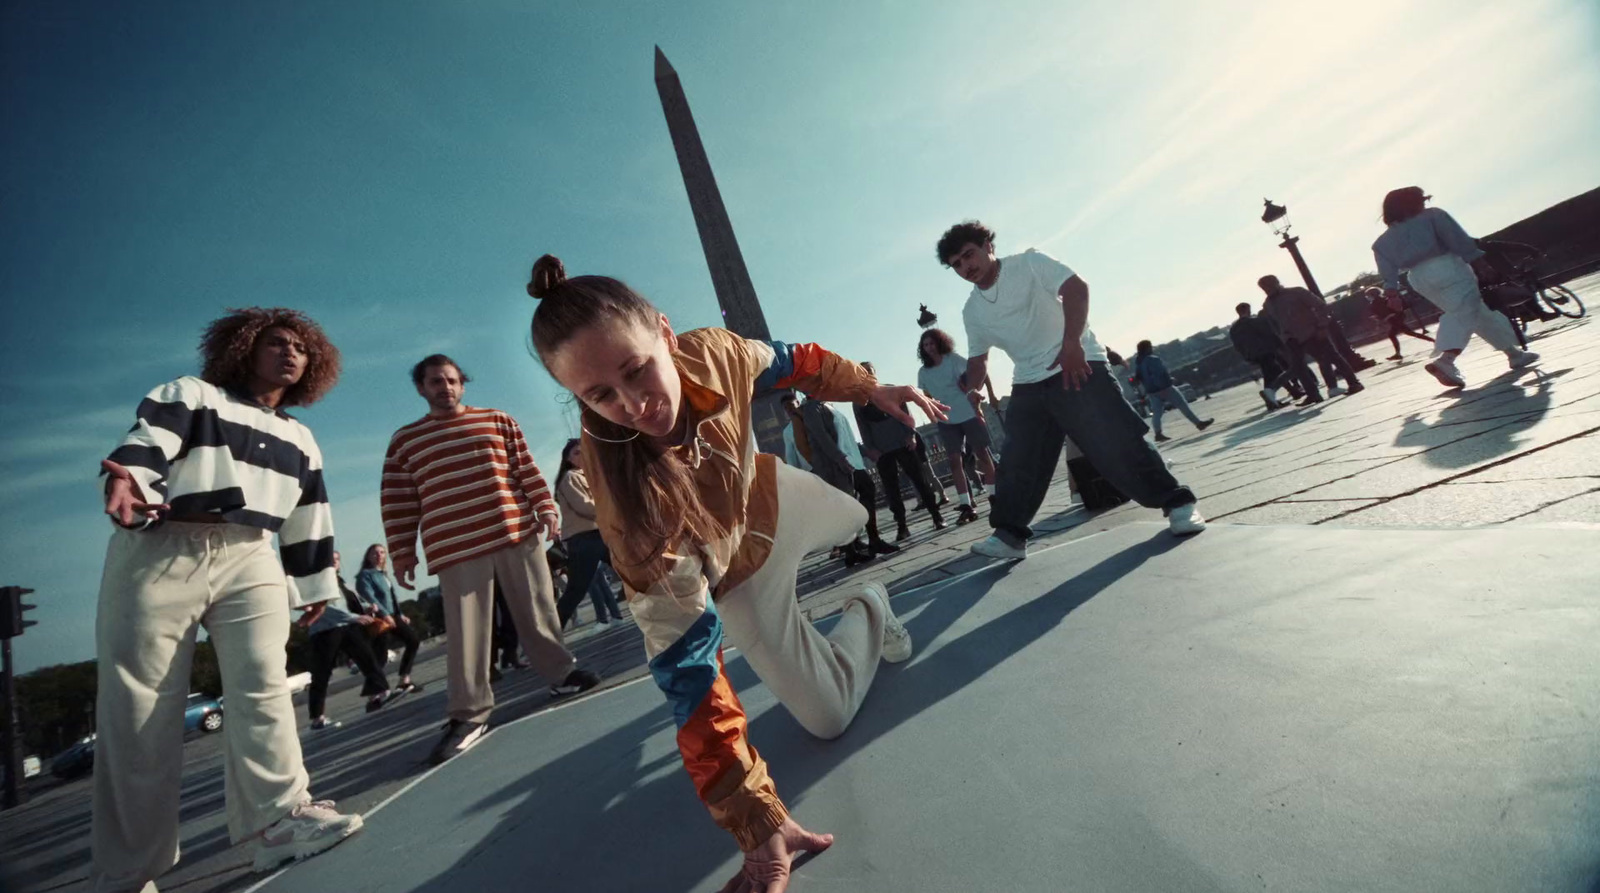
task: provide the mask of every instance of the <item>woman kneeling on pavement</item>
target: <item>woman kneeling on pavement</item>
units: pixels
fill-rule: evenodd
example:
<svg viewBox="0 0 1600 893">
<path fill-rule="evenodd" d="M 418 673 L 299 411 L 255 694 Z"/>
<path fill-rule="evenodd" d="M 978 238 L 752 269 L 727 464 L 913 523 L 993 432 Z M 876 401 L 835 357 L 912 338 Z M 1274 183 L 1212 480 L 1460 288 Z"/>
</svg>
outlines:
<svg viewBox="0 0 1600 893">
<path fill-rule="evenodd" d="M 805 553 L 849 541 L 867 518 L 861 504 L 817 478 L 756 451 L 751 409 L 756 393 L 794 387 L 822 400 L 871 403 L 910 424 L 901 403 L 914 402 L 933 419 L 943 419 L 943 408 L 912 387 L 881 385 L 862 367 L 816 346 L 745 339 L 721 327 L 678 333 L 650 302 L 616 279 L 596 275 L 568 279 L 559 260 L 546 254 L 535 264 L 527 292 L 540 301 L 531 325 L 534 349 L 550 373 L 582 402 L 582 452 L 600 529 L 644 637 L 652 675 L 672 703 L 684 765 L 717 824 L 733 834 L 745 857 L 742 869 L 725 889 L 783 891 L 797 853 L 827 848 L 833 837 L 806 831 L 791 818 L 748 735 L 743 709 L 722 667 L 723 630 L 764 683 L 807 731 L 826 740 L 844 733 L 862 703 L 881 659 L 899 663 L 911 656 L 911 639 L 895 617 L 882 584 L 865 583 L 826 638 L 801 615 L 795 596 L 797 569 Z"/>
</svg>

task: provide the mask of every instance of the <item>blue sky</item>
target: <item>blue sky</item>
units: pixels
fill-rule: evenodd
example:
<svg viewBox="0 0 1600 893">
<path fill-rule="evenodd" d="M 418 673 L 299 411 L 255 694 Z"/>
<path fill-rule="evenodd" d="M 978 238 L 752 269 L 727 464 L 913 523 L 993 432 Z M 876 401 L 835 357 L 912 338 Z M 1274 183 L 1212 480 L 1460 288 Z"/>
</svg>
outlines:
<svg viewBox="0 0 1600 893">
<path fill-rule="evenodd" d="M 898 380 L 912 380 L 918 303 L 956 324 L 966 288 L 933 260 L 933 241 L 950 222 L 977 216 L 997 229 L 1002 253 L 1036 246 L 1064 260 L 1091 284 L 1092 325 L 1111 346 L 1174 338 L 1227 320 L 1261 273 L 1294 271 L 1259 218 L 1263 196 L 1288 204 L 1311 266 L 1325 287 L 1370 268 L 1378 202 L 1390 187 L 1420 183 L 1472 231 L 1486 233 L 1600 182 L 1600 9 L 1590 0 L 1392 0 L 1345 3 L 1212 3 L 925 2 L 618 4 L 560 3 L 6 4 L 0 34 L 5 162 L 0 174 L 0 269 L 5 295 L 0 398 L 0 575 L 38 590 L 37 625 L 15 647 L 22 668 L 92 657 L 94 602 L 108 529 L 98 510 L 96 470 L 150 387 L 194 370 L 198 331 L 226 306 L 293 305 L 319 318 L 346 356 L 341 385 L 301 416 L 320 437 L 342 550 L 354 554 L 381 537 L 376 492 L 388 434 L 424 411 L 407 378 L 408 365 L 433 350 L 456 354 L 474 377 L 467 401 L 512 411 L 548 466 L 573 427 L 571 408 L 527 352 L 527 267 L 543 251 L 561 255 L 570 271 L 613 274 L 640 288 L 682 328 L 715 324 L 719 316 L 653 83 L 653 45 L 660 43 L 680 72 L 775 337 L 821 342 Z"/>
</svg>

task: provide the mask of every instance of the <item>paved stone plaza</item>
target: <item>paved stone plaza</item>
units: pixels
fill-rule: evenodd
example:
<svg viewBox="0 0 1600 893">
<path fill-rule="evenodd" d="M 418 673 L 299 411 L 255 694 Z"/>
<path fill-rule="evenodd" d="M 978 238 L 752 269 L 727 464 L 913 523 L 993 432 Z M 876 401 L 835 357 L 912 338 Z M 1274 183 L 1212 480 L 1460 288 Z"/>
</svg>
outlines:
<svg viewBox="0 0 1600 893">
<path fill-rule="evenodd" d="M 780 788 L 805 823 L 841 834 L 839 845 L 803 868 L 803 890 L 1146 889 L 1589 889 L 1599 860 L 1593 767 L 1600 740 L 1589 721 L 1596 709 L 1595 613 L 1586 599 L 1600 579 L 1600 332 L 1588 319 L 1533 327 L 1540 366 L 1514 375 L 1481 343 L 1462 358 L 1468 389 L 1448 393 L 1422 370 L 1423 349 L 1363 374 L 1365 393 L 1267 415 L 1251 388 L 1236 388 L 1194 405 L 1218 424 L 1200 434 L 1174 414 L 1163 449 L 1216 528 L 1179 545 L 1162 533 L 1159 513 L 1130 505 L 1092 516 L 1078 508 L 1060 476 L 1039 519 L 1040 554 L 1009 570 L 966 553 L 985 523 L 936 533 L 916 515 L 908 549 L 850 573 L 818 554 L 802 570 L 802 606 L 824 619 L 867 577 L 888 581 L 920 644 L 913 664 L 885 671 L 855 728 L 833 745 L 806 740 L 736 659 L 729 660 Z M 630 624 L 572 636 L 579 657 L 607 677 L 607 689 L 553 711 L 538 680 L 514 672 L 496 687 L 505 724 L 474 752 L 428 776 L 423 761 L 443 718 L 443 648 L 430 642 L 415 673 L 429 691 L 366 717 L 349 679 L 337 685 L 329 708 L 345 728 L 304 740 L 317 794 L 373 814 L 362 837 L 271 882 L 265 890 L 463 890 L 513 883 L 541 890 L 715 890 L 731 866 L 731 844 L 704 818 L 671 748 L 670 717 L 645 675 L 638 633 Z M 87 868 L 88 781 L 42 787 L 27 806 L 0 814 L 0 846 L 21 890 L 78 890 Z M 263 879 L 248 874 L 249 850 L 226 845 L 216 739 L 187 744 L 182 862 L 162 891 L 244 890 Z M 1600 304 L 1600 276 L 1573 285 Z"/>
</svg>

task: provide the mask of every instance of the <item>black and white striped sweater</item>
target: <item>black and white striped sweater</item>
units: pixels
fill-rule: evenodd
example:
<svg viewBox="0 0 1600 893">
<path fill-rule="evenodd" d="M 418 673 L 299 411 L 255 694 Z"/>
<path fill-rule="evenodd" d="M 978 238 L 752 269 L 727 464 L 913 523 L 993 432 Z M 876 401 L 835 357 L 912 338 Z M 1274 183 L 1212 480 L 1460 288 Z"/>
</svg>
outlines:
<svg viewBox="0 0 1600 893">
<path fill-rule="evenodd" d="M 136 423 L 108 459 L 127 467 L 148 501 L 170 503 L 173 515 L 216 514 L 226 521 L 277 533 L 292 607 L 342 598 L 333 567 L 334 532 L 322 471 L 322 455 L 309 428 L 281 411 L 266 407 L 190 375 L 156 387 L 138 406 Z"/>
</svg>

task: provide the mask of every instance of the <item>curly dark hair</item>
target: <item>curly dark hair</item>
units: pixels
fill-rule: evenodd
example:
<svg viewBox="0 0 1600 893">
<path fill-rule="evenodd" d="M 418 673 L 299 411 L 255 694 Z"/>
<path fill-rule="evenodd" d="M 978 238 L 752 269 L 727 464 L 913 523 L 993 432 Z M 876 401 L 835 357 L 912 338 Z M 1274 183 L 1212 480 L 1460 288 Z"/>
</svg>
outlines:
<svg viewBox="0 0 1600 893">
<path fill-rule="evenodd" d="M 220 387 L 236 390 L 247 390 L 253 378 L 253 354 L 257 340 L 269 329 L 282 328 L 295 334 L 304 343 L 308 363 L 299 381 L 286 389 L 279 407 L 309 406 L 326 394 L 336 383 L 341 369 L 340 354 L 317 323 L 304 313 L 288 308 L 229 308 L 228 314 L 212 322 L 203 333 L 199 348 L 202 361 L 201 379 Z"/>
<path fill-rule="evenodd" d="M 971 243 L 981 247 L 995 239 L 996 234 L 977 220 L 967 220 L 950 227 L 940 238 L 937 245 L 938 260 L 945 266 L 949 266 L 949 259 L 959 252 L 967 244 Z"/>
<path fill-rule="evenodd" d="M 938 328 L 931 328 L 924 331 L 918 338 L 917 355 L 923 366 L 931 368 L 937 365 L 936 358 L 929 356 L 924 349 L 925 340 L 932 335 L 942 357 L 955 351 L 954 339 L 946 332 Z"/>
</svg>

